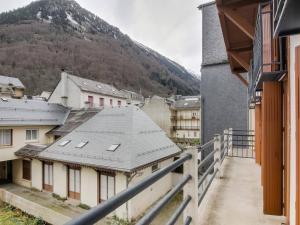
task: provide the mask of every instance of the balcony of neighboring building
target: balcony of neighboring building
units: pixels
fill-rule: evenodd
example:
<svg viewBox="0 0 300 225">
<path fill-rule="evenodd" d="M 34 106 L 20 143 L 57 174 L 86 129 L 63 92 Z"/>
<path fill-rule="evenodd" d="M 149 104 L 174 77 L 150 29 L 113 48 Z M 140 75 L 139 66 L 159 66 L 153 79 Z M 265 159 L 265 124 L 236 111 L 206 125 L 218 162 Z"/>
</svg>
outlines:
<svg viewBox="0 0 300 225">
<path fill-rule="evenodd" d="M 173 129 L 174 131 L 179 130 L 199 130 L 200 129 L 200 125 L 198 126 L 187 126 L 183 125 L 185 126 L 177 125 L 172 127 L 174 128 Z"/>
</svg>

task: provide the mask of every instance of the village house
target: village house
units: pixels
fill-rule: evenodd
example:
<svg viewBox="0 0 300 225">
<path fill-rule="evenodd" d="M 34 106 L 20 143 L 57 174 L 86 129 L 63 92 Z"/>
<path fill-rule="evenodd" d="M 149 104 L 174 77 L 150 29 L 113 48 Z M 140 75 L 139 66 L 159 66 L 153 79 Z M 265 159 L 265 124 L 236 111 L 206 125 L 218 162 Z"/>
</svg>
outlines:
<svg viewBox="0 0 300 225">
<path fill-rule="evenodd" d="M 25 86 L 23 84 L 19 79 L 14 77 L 2 76 L 0 74 L 0 95 L 1 97 L 10 98 L 22 98 L 24 95 Z"/>
<path fill-rule="evenodd" d="M 201 96 L 175 96 L 171 98 L 163 98 L 158 96 L 154 96 L 145 100 L 145 104 L 142 106 L 142 110 L 146 112 L 149 117 L 164 130 L 168 137 L 172 139 L 176 143 L 183 146 L 197 145 L 200 144 L 201 136 Z"/>
<path fill-rule="evenodd" d="M 61 79 L 50 96 L 48 101 L 51 103 L 57 103 L 74 109 L 91 108 L 98 108 L 118 106 L 122 106 L 126 105 L 127 97 L 113 86 L 99 82 L 83 78 L 66 73 L 64 70 L 61 74 Z"/>
<path fill-rule="evenodd" d="M 123 89 L 120 92 L 124 94 L 127 98 L 127 101 L 126 101 L 128 105 L 132 105 L 139 106 L 144 103 L 144 99 L 143 95 L 135 92 Z"/>
<path fill-rule="evenodd" d="M 29 160 L 20 158 L 15 155 L 15 152 L 27 144 L 34 144 L 39 146 L 43 146 L 51 143 L 51 139 L 48 138 L 46 134 L 55 127 L 63 124 L 69 112 L 69 110 L 62 106 L 41 101 L 18 99 L 1 99 L 0 102 L 0 176 L 0 183 L 5 183 L 14 182 L 14 183 L 29 187 L 31 186 L 31 164 Z"/>
<path fill-rule="evenodd" d="M 19 161 L 26 161 L 26 168 L 18 167 L 18 173 L 23 174 L 30 168 L 31 174 L 26 177 L 30 182 L 26 186 L 42 191 L 52 192 L 63 198 L 72 199 L 92 207 L 97 205 L 161 168 L 170 164 L 181 151 L 164 133 L 140 108 L 133 106 L 106 108 L 99 112 L 89 114 L 89 119 L 85 120 L 78 126 L 71 131 L 62 129 L 60 134 L 61 138 L 48 147 L 30 144 L 20 148 L 16 155 L 23 158 Z M 116 215 L 122 218 L 131 220 L 139 216 L 157 200 L 172 188 L 172 174 L 169 174 L 154 185 L 150 186 L 142 193 L 123 206 L 116 210 Z M 56 128 L 50 132 L 59 132 Z M 71 118 L 76 117 L 76 112 Z"/>
</svg>

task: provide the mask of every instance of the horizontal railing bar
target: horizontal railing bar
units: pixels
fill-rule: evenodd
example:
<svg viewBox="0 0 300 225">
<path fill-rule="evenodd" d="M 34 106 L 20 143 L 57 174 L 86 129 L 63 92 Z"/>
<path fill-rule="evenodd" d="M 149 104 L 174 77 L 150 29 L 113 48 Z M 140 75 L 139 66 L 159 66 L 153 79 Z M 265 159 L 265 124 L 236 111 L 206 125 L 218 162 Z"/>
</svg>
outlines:
<svg viewBox="0 0 300 225">
<path fill-rule="evenodd" d="M 201 150 L 206 148 L 212 144 L 214 143 L 214 139 L 211 140 L 201 146 L 200 147 L 199 151 L 201 151 Z"/>
<path fill-rule="evenodd" d="M 198 189 L 199 189 L 201 185 L 202 185 L 205 180 L 205 179 L 213 168 L 214 168 L 215 164 L 220 160 L 218 159 L 214 161 L 215 162 L 210 165 L 210 166 L 201 177 L 201 178 L 198 183 Z"/>
<path fill-rule="evenodd" d="M 187 176 L 183 177 L 181 181 L 166 195 L 160 200 L 156 203 L 154 207 L 150 209 L 150 211 L 145 214 L 136 224 L 137 225 L 149 225 L 159 213 L 163 207 L 169 203 L 176 195 L 178 192 L 182 190 L 182 189 L 188 181 L 192 178 L 191 175 L 185 175 Z"/>
<path fill-rule="evenodd" d="M 189 225 L 191 223 L 192 219 L 189 215 L 184 222 L 183 225 Z"/>
<path fill-rule="evenodd" d="M 216 149 L 213 151 L 208 155 L 199 163 L 198 167 L 199 169 L 206 164 L 209 160 L 209 159 L 213 157 L 217 150 L 218 152 L 218 149 L 217 149 Z"/>
<path fill-rule="evenodd" d="M 178 219 L 184 210 L 191 200 L 191 196 L 189 195 L 188 195 L 179 206 L 175 211 L 169 220 L 166 224 L 167 225 L 175 225 Z"/>
<path fill-rule="evenodd" d="M 184 164 L 188 160 L 192 159 L 192 154 L 184 154 L 183 156 L 168 166 L 157 171 L 148 177 L 142 180 L 136 184 L 121 192 L 109 199 L 103 203 L 91 209 L 87 212 L 76 218 L 65 224 L 67 225 L 88 225 L 93 224 L 97 222 L 109 214 L 129 200 L 147 188 L 154 183 L 180 166 Z"/>
<path fill-rule="evenodd" d="M 208 184 L 205 188 L 203 192 L 201 194 L 199 198 L 198 205 L 198 206 L 200 205 L 208 190 L 216 175 L 218 171 L 218 169 L 216 169 L 211 178 Z"/>
</svg>

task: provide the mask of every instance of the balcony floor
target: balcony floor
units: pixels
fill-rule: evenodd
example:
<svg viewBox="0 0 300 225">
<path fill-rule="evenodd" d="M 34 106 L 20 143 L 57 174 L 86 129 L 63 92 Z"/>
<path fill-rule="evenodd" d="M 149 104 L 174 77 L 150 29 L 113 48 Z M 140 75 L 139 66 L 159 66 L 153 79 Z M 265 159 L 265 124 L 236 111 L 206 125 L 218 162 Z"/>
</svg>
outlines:
<svg viewBox="0 0 300 225">
<path fill-rule="evenodd" d="M 228 157 L 224 162 L 223 167 L 223 175 L 222 179 L 216 178 L 201 205 L 199 211 L 199 225 L 280 225 L 285 221 L 284 217 L 263 215 L 263 199 L 260 174 L 260 167 L 256 165 L 253 159 L 237 158 L 232 158 Z"/>
</svg>

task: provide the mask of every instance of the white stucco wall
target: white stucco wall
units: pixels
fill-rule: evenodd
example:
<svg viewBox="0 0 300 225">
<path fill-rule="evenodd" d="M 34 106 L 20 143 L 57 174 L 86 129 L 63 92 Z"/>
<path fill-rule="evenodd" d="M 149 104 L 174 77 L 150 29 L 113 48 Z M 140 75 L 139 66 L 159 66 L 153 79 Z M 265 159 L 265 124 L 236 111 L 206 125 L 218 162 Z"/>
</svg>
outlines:
<svg viewBox="0 0 300 225">
<path fill-rule="evenodd" d="M 79 109 L 81 106 L 81 100 L 80 96 L 81 90 L 76 86 L 74 82 L 69 79 L 67 79 L 67 94 L 68 92 L 67 99 L 67 106 L 77 109 Z M 63 104 L 62 97 L 63 93 L 62 92 L 63 88 L 62 87 L 62 81 L 60 81 L 53 92 L 48 101 L 51 103 Z"/>
<path fill-rule="evenodd" d="M 145 100 L 145 104 L 142 108 L 142 109 L 162 130 L 164 130 L 168 137 L 171 137 L 172 122 L 171 121 L 171 111 L 170 106 L 164 101 L 166 100 L 162 98 L 160 99 L 150 98 L 152 99 L 147 99 Z"/>
<path fill-rule="evenodd" d="M 53 126 L 24 126 L 20 127 L 0 127 L 0 129 L 13 129 L 13 141 L 12 146 L 4 147 L 0 147 L 0 161 L 4 161 L 17 159 L 17 155 L 16 157 L 14 153 L 15 152 L 26 145 L 27 144 L 45 144 L 49 143 L 48 137 L 45 134 L 49 131 L 55 127 Z M 34 141 L 26 141 L 26 129 L 38 129 L 38 140 Z"/>
<path fill-rule="evenodd" d="M 290 86 L 291 84 L 290 91 L 291 95 L 290 97 L 291 105 L 290 103 L 291 111 L 291 153 L 290 158 L 291 160 L 290 165 L 291 167 L 290 176 L 290 225 L 295 225 L 296 223 L 296 210 L 295 206 L 296 202 L 296 110 L 295 105 L 296 101 L 295 84 L 295 48 L 300 45 L 300 35 L 290 36 Z"/>
<path fill-rule="evenodd" d="M 67 166 L 61 163 L 57 162 L 56 161 L 53 165 L 53 192 L 57 194 L 62 197 L 67 197 Z"/>
<path fill-rule="evenodd" d="M 83 167 L 81 169 L 81 202 L 92 207 L 96 206 L 98 203 L 98 175 L 97 171 L 91 168 Z"/>
<path fill-rule="evenodd" d="M 43 187 L 43 167 L 43 163 L 40 161 L 36 159 L 33 159 L 31 162 L 32 169 L 31 167 L 32 173 L 32 187 L 38 190 L 42 191 Z"/>
<path fill-rule="evenodd" d="M 129 217 L 130 218 L 135 218 L 141 215 L 142 213 L 163 196 L 172 188 L 172 174 L 170 173 L 163 178 L 158 181 L 154 184 L 150 186 L 142 192 L 136 196 L 128 202 L 129 210 L 128 209 Z M 129 187 L 146 177 L 152 174 L 152 171 L 151 167 L 150 167 L 138 172 L 129 183 Z M 159 163 L 159 168 L 162 168 L 168 165 L 172 162 L 173 162 L 173 159 L 170 159 L 163 162 Z"/>
<path fill-rule="evenodd" d="M 115 182 L 116 180 L 116 194 L 126 189 L 127 189 L 127 176 L 123 173 L 116 173 Z M 129 219 L 128 214 L 128 204 L 126 203 L 124 204 L 118 208 L 115 212 L 118 217 L 121 218 Z"/>
<path fill-rule="evenodd" d="M 107 96 L 99 94 L 88 92 L 81 92 L 80 97 L 81 98 L 80 103 L 80 107 L 83 108 L 85 107 L 85 102 L 89 101 L 88 100 L 88 96 L 93 96 L 93 100 L 94 102 L 93 104 L 95 108 L 101 107 L 100 106 L 100 98 L 104 98 L 104 107 L 111 107 L 110 103 L 110 99 L 112 99 L 113 103 L 112 107 L 113 106 L 114 107 L 118 106 L 118 101 L 121 101 L 121 106 L 125 106 L 126 104 L 126 99 L 109 96 Z"/>
</svg>

